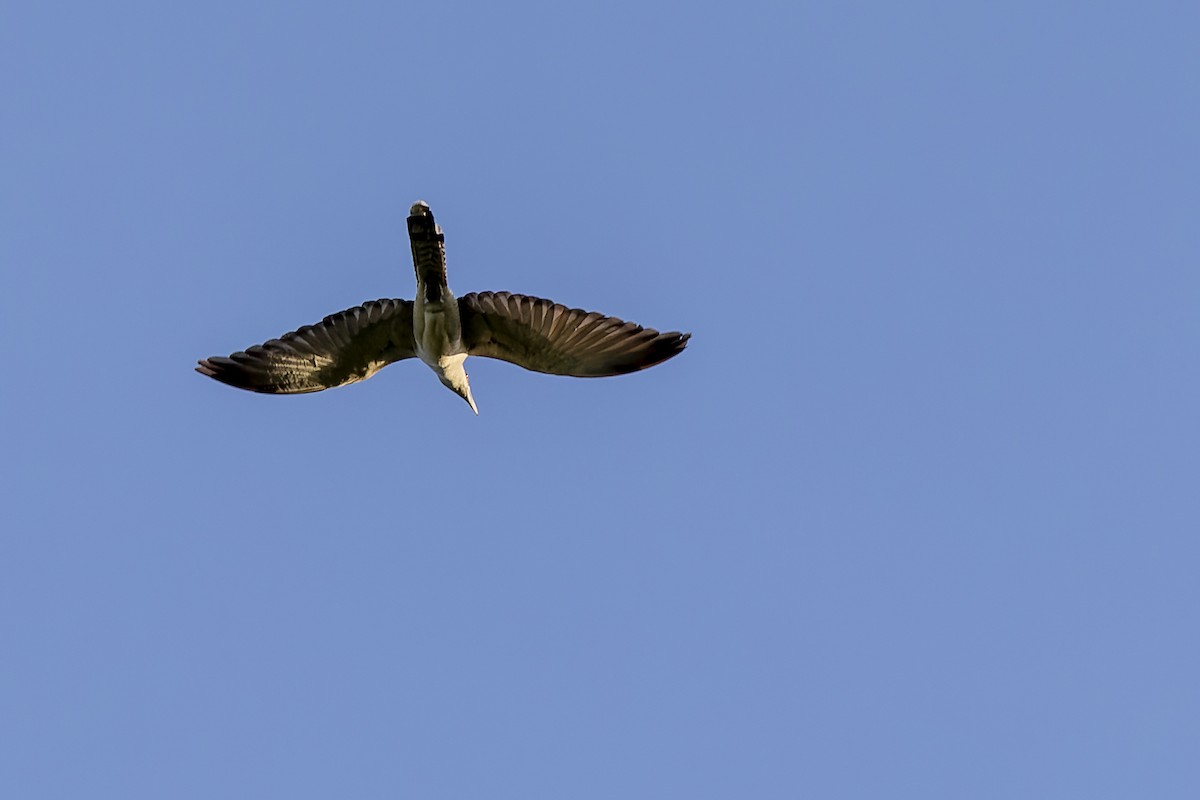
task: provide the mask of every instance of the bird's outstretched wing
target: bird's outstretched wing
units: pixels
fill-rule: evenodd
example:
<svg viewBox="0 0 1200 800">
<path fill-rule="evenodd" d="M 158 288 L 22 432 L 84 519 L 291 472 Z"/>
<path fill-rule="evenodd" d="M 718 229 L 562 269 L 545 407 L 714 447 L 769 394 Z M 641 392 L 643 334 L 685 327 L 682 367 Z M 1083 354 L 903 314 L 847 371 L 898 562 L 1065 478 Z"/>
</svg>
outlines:
<svg viewBox="0 0 1200 800">
<path fill-rule="evenodd" d="M 232 386 L 262 393 L 285 394 L 313 392 L 364 380 L 389 363 L 415 356 L 411 301 L 400 299 L 380 299 L 325 317 L 322 321 L 225 357 L 213 357 L 199 361 L 196 371 Z"/>
<path fill-rule="evenodd" d="M 470 293 L 459 299 L 464 344 L 469 355 L 502 359 L 536 372 L 581 377 L 603 377 L 633 372 L 658 364 L 680 353 L 685 347 L 691 334 L 676 332 L 663 333 L 612 317 L 579 309 L 570 309 L 549 300 L 505 292 Z"/>
</svg>

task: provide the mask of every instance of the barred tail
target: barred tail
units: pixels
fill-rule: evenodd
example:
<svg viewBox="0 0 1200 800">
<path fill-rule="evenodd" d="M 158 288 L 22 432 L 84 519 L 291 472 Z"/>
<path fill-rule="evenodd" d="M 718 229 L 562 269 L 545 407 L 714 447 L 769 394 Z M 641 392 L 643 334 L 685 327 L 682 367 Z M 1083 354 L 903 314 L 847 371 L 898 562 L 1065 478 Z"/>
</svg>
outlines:
<svg viewBox="0 0 1200 800">
<path fill-rule="evenodd" d="M 416 277 L 419 287 L 424 287 L 426 302 L 436 302 L 441 299 L 442 289 L 447 286 L 444 240 L 444 236 L 428 205 L 421 200 L 412 205 L 407 221 Z"/>
</svg>

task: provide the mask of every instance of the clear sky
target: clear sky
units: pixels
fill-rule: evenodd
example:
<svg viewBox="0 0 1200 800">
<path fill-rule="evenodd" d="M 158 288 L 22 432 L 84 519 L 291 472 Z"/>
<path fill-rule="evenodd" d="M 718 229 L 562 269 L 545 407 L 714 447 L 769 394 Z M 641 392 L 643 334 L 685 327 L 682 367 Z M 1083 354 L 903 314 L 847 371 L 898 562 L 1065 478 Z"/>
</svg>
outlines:
<svg viewBox="0 0 1200 800">
<path fill-rule="evenodd" d="M 624 3 L 206 3 L 8 3 L 0 12 L 0 364 L 0 480 L 0 796 L 15 798 L 1193 798 L 1200 795 L 1200 424 L 1200 52 L 1196 3 Z M 418 362 L 399 363 L 361 385 L 295 398 L 241 393 L 193 373 L 194 360 L 243 348 L 368 299 L 414 294 L 404 217 L 415 199 L 428 200 L 446 232 L 451 289 L 519 291 L 694 335 L 684 355 L 651 371 L 602 381 L 555 378 L 476 358 L 468 362 L 479 418 Z"/>
</svg>

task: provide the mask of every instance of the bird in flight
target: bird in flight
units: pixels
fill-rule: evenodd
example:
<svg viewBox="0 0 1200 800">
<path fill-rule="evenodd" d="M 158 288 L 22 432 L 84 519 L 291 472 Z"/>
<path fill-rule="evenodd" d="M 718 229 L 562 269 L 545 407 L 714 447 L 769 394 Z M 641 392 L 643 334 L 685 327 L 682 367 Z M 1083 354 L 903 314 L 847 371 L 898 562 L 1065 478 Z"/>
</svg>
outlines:
<svg viewBox="0 0 1200 800">
<path fill-rule="evenodd" d="M 545 299 L 506 292 L 471 293 L 456 299 L 447 286 L 443 231 L 424 201 L 413 204 L 407 222 L 417 283 L 416 300 L 388 299 L 369 301 L 240 352 L 199 360 L 196 371 L 228 385 L 261 393 L 290 394 L 313 392 L 365 380 L 390 363 L 417 356 L 478 415 L 463 362 L 469 355 L 501 359 L 535 372 L 580 377 L 605 377 L 642 370 L 677 356 L 686 346 L 690 333 L 661 332 L 613 317 L 564 306 Z"/>
</svg>

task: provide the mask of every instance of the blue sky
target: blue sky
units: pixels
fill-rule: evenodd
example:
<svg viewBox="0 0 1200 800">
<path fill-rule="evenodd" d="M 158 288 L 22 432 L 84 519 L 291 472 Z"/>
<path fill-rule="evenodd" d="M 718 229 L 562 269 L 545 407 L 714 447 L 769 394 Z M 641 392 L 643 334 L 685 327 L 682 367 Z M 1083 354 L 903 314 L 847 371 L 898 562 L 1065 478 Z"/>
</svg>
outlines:
<svg viewBox="0 0 1200 800">
<path fill-rule="evenodd" d="M 0 14 L 0 216 L 3 502 L 0 562 L 0 791 L 11 798 L 1195 797 L 1200 785 L 1198 310 L 1200 291 L 1200 72 L 1194 4 L 709 3 L 113 3 L 8 4 Z M 598 381 L 551 378 L 478 358 L 469 363 L 479 418 L 416 361 L 395 365 L 362 385 L 296 398 L 240 393 L 192 373 L 195 359 L 240 349 L 370 298 L 413 296 L 404 217 L 415 199 L 427 199 L 445 230 L 453 290 L 515 290 L 694 335 L 683 356 L 643 374 Z"/>
</svg>

